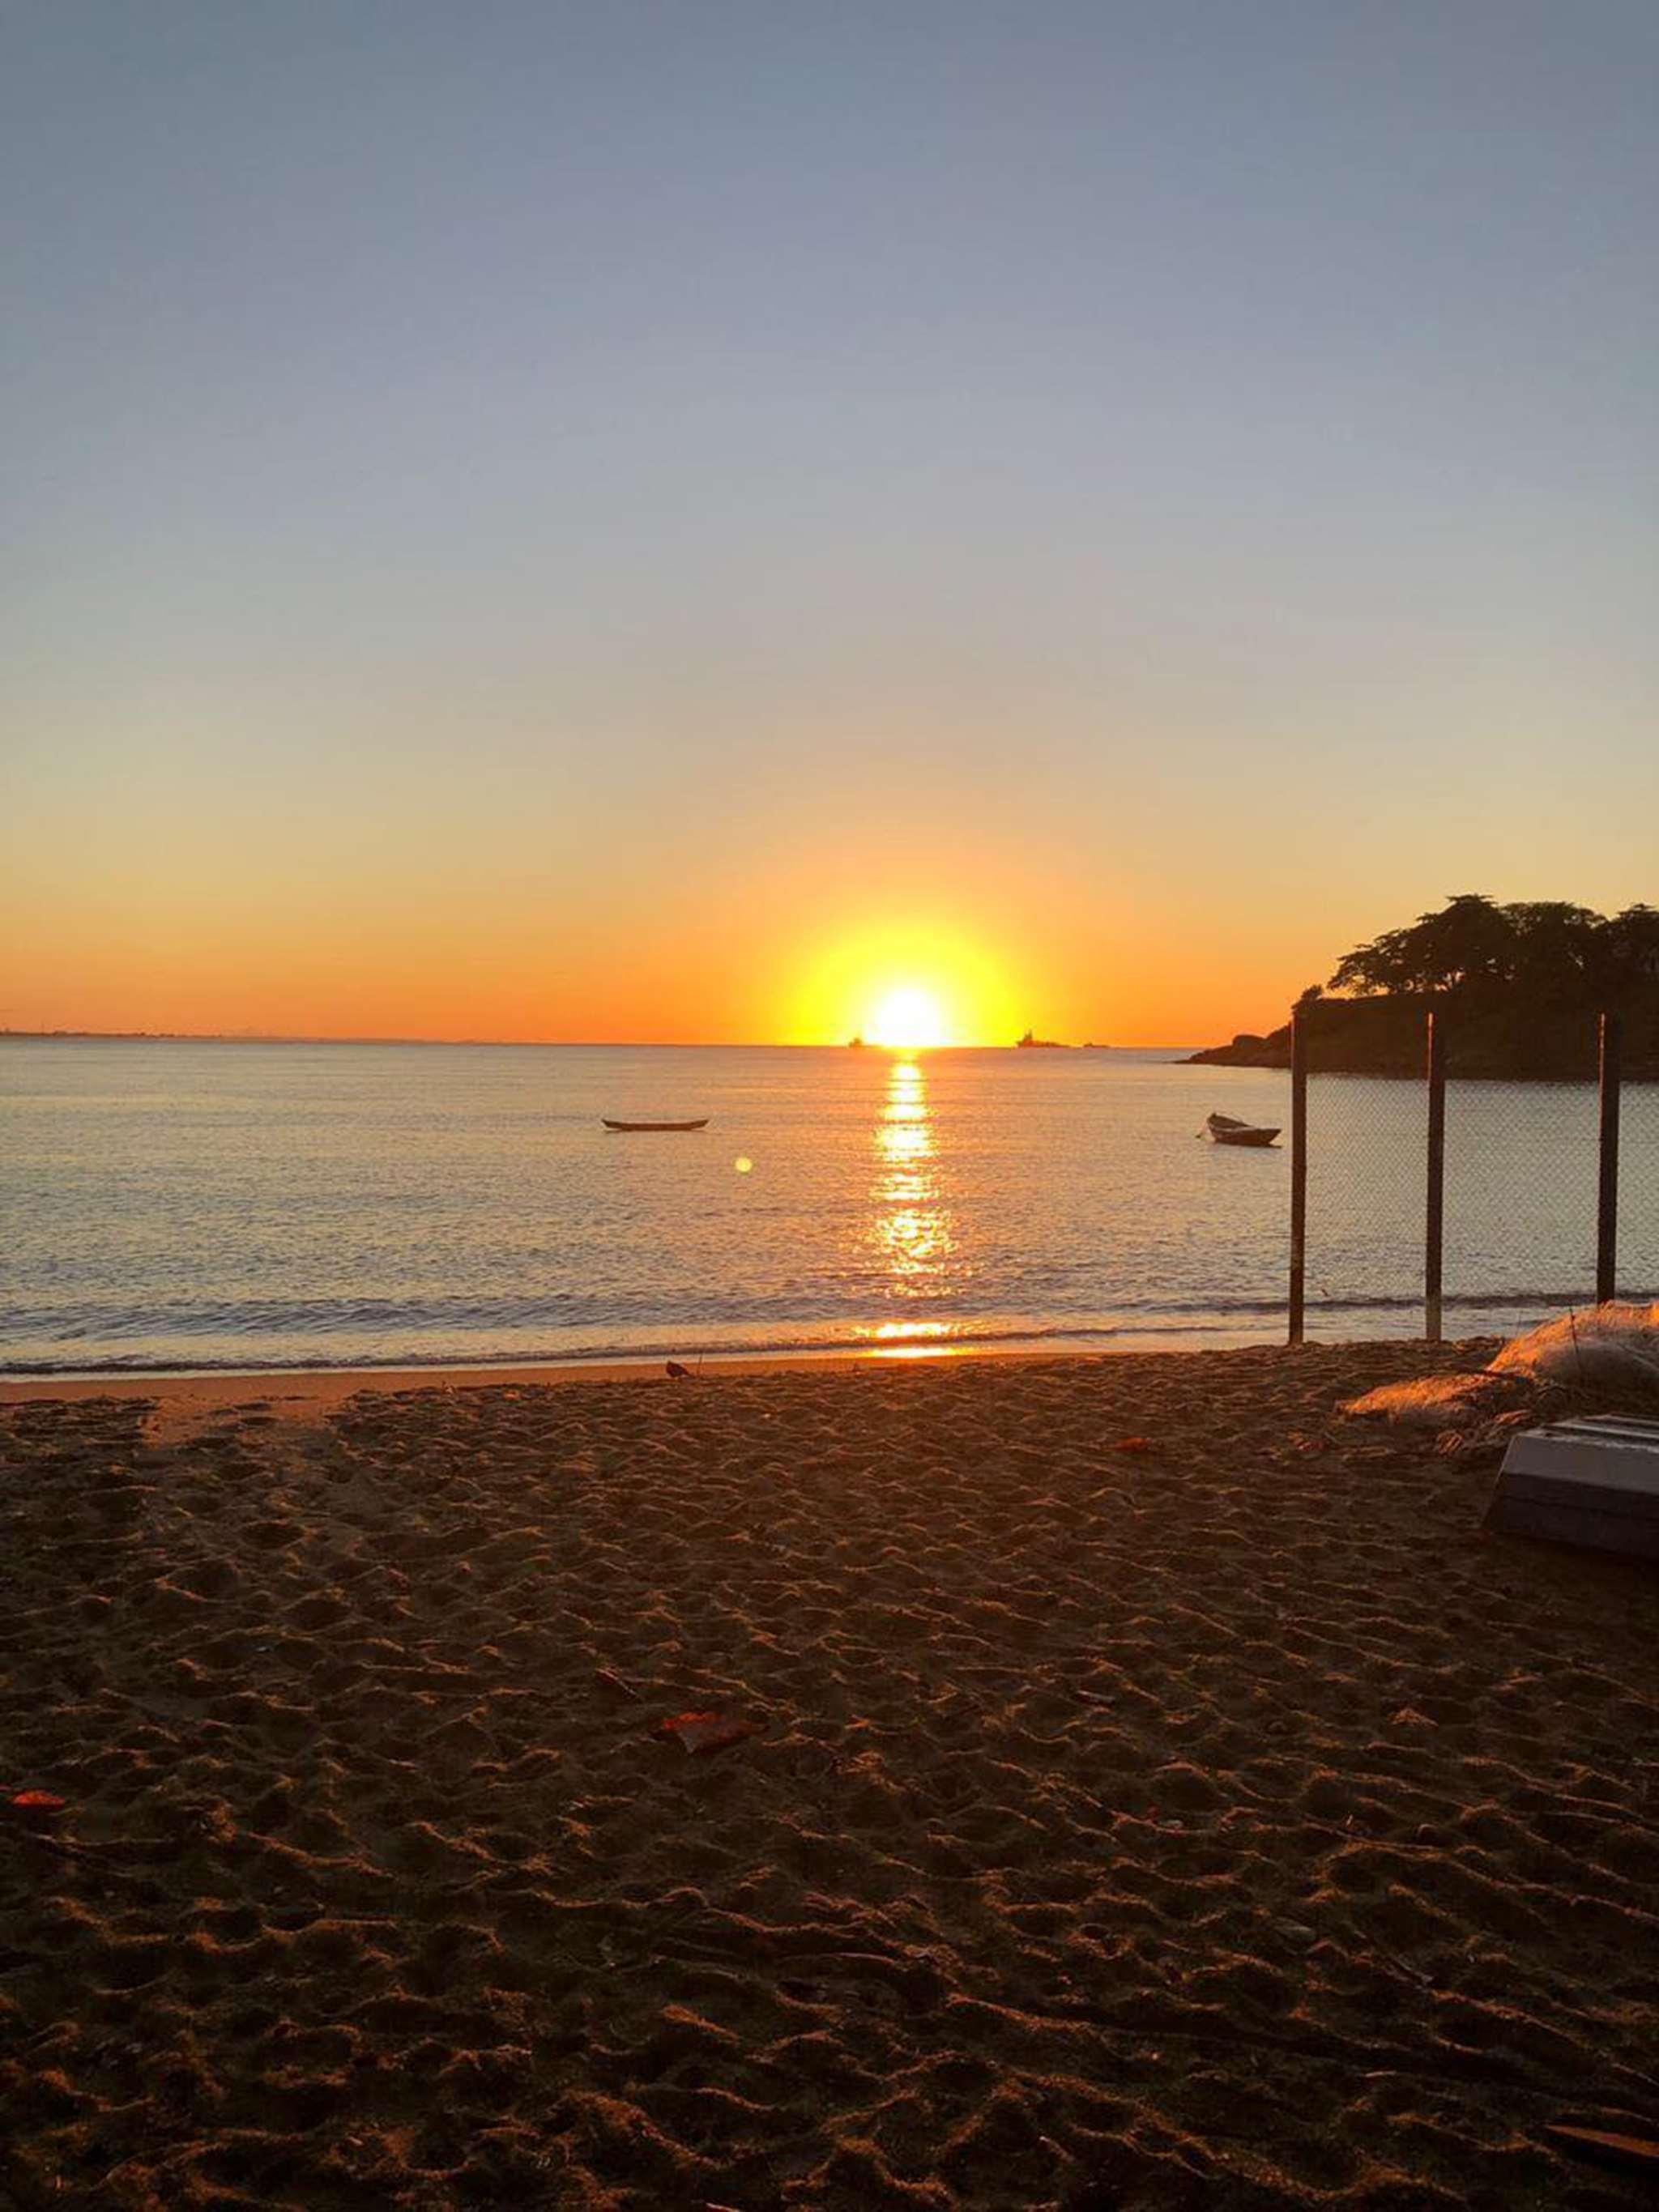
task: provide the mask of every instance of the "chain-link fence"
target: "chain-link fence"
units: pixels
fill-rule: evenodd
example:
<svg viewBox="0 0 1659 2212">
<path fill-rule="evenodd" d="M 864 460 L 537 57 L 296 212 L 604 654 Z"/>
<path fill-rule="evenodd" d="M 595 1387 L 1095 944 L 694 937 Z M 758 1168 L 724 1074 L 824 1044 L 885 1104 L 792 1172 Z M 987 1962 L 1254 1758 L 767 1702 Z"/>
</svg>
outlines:
<svg viewBox="0 0 1659 2212">
<path fill-rule="evenodd" d="M 1598 1101 L 1595 1088 L 1585 1084 L 1450 1081 L 1447 1085 L 1443 1279 L 1446 1334 L 1471 1335 L 1535 1320 L 1553 1310 L 1594 1303 L 1596 1281 L 1598 1169 Z"/>
<path fill-rule="evenodd" d="M 1337 1337 L 1413 1331 L 1423 1308 L 1424 1188 L 1428 1107 L 1424 1083 L 1382 1077 L 1315 1073 L 1308 1082 L 1307 1112 L 1309 1158 L 1305 1286 L 1309 1329 L 1316 1334 Z"/>
<path fill-rule="evenodd" d="M 1659 1303 L 1659 1081 L 1626 1082 L 1622 1086 L 1620 1151 L 1617 1287 L 1620 1297 Z"/>
<path fill-rule="evenodd" d="M 1620 1079 L 1620 1025 L 1593 1013 L 1550 1020 L 1550 1065 L 1575 1070 L 1574 1079 L 1494 1078 L 1461 1071 L 1455 1012 L 1418 1000 L 1379 999 L 1305 1005 L 1293 1020 L 1291 1334 L 1419 1334 L 1462 1337 L 1512 1332 L 1559 1310 L 1608 1296 L 1659 1299 L 1659 1083 Z M 1610 1056 L 1600 1078 L 1604 1038 Z"/>
</svg>

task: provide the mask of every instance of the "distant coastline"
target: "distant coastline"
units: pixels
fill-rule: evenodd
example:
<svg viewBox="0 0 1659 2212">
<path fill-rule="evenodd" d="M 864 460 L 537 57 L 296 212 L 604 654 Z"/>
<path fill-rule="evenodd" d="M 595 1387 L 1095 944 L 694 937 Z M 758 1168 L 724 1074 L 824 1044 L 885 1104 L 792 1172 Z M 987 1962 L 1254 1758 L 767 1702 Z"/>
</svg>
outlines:
<svg viewBox="0 0 1659 2212">
<path fill-rule="evenodd" d="M 86 1029 L 34 1029 L 0 1028 L 0 1042 L 179 1042 L 248 1045 L 363 1045 L 552 1048 L 629 1048 L 630 1040 L 612 1047 L 607 1041 L 472 1037 L 423 1037 L 402 1036 L 323 1035 L 298 1032 L 234 1032 L 111 1031 Z"/>
<path fill-rule="evenodd" d="M 1598 1069 L 1597 1016 L 1585 1008 L 1540 1009 L 1520 999 L 1498 1006 L 1462 1007 L 1423 997 L 1320 1000 L 1304 1010 L 1310 1072 L 1378 1077 L 1420 1077 L 1425 1066 L 1424 1016 L 1436 1004 L 1447 1024 L 1447 1075 L 1473 1080 L 1592 1081 Z M 1186 1064 L 1287 1071 L 1291 1064 L 1291 1023 L 1263 1034 L 1240 1032 L 1230 1042 L 1192 1054 Z M 1626 1023 L 1623 1073 L 1627 1081 L 1659 1081 L 1659 1025 L 1639 1020 Z"/>
</svg>

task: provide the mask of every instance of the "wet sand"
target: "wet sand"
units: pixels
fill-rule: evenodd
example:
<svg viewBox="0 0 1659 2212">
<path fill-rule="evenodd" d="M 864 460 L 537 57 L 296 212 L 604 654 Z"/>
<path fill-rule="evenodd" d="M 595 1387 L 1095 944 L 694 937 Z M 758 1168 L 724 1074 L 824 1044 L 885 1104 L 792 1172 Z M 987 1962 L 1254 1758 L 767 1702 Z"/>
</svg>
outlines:
<svg viewBox="0 0 1659 2212">
<path fill-rule="evenodd" d="M 143 2207 L 778 2207 L 1596 2206 L 1650 2202 L 1651 2183 L 1567 2158 L 1544 2131 L 1553 2122 L 1659 2134 L 1659 1581 L 1650 1569 L 1483 1533 L 1492 1457 L 1337 1419 L 1344 1397 L 1471 1356 L 1379 1344 L 1349 1349 L 878 1366 L 641 1381 L 332 1382 L 307 1397 L 251 1382 L 0 1404 L 0 2204 Z M 659 1728 L 688 1710 L 742 1718 L 755 1732 L 702 1756 Z"/>
</svg>

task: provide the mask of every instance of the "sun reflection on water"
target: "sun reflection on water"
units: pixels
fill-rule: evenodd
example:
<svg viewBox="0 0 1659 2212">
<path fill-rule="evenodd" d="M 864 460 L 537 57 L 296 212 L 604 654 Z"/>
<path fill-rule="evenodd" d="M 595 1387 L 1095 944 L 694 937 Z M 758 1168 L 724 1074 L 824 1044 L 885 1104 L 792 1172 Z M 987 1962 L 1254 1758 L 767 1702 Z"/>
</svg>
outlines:
<svg viewBox="0 0 1659 2212">
<path fill-rule="evenodd" d="M 900 1297 L 925 1296 L 939 1291 L 947 1277 L 954 1244 L 948 1216 L 940 1201 L 934 1128 L 922 1066 L 915 1059 L 899 1057 L 891 1064 L 886 1096 L 873 1140 L 879 1168 L 872 1193 L 875 1211 L 872 1237 L 888 1277 L 889 1293 Z M 890 1347 L 947 1337 L 950 1325 L 940 1322 L 889 1321 L 871 1332 L 877 1341 Z"/>
</svg>

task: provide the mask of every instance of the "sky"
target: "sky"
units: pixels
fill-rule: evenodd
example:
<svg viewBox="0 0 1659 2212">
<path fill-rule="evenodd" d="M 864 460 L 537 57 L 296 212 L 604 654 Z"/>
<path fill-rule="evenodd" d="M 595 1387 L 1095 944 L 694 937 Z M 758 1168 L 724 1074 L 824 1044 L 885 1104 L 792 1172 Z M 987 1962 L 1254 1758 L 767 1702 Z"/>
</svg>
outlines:
<svg viewBox="0 0 1659 2212">
<path fill-rule="evenodd" d="M 896 987 L 930 993 L 954 1041 L 1202 1042 L 1271 1024 L 1351 946 L 1462 890 L 1616 907 L 1658 896 L 1659 15 L 1649 0 L 1139 0 L 684 5 L 24 0 L 0 37 L 0 1024 L 354 1035 L 829 1042 L 866 1025 Z"/>
</svg>

